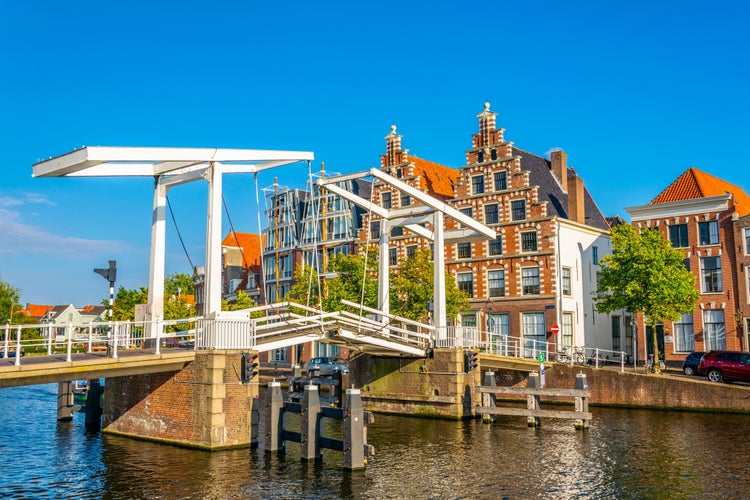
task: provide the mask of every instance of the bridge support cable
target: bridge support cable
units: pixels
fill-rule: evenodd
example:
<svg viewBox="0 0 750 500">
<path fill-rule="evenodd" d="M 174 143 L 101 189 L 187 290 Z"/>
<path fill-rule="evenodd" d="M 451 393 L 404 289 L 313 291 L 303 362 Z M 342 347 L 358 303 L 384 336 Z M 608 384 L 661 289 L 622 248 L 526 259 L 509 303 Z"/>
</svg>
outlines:
<svg viewBox="0 0 750 500">
<path fill-rule="evenodd" d="M 191 272 L 192 273 L 194 269 L 194 266 L 191 258 L 190 257 L 183 239 L 172 208 L 171 203 L 167 195 L 166 200 L 168 209 L 179 240 L 190 266 Z"/>
</svg>

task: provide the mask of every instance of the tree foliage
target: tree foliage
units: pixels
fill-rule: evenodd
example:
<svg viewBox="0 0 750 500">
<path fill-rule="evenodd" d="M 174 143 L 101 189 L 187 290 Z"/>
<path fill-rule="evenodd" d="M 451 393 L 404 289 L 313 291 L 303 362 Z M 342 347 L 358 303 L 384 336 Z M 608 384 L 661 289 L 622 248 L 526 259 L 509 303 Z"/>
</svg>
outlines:
<svg viewBox="0 0 750 500">
<path fill-rule="evenodd" d="M 694 276 L 684 265 L 685 255 L 679 250 L 672 247 L 670 242 L 655 230 L 645 230 L 640 233 L 632 225 L 624 224 L 614 228 L 612 232 L 613 252 L 602 259 L 601 277 L 598 282 L 598 290 L 595 301 L 597 311 L 605 313 L 617 310 L 626 310 L 632 314 L 643 312 L 648 324 L 652 327 L 665 320 L 677 320 L 681 314 L 692 312 L 699 297 Z M 655 366 L 658 366 L 658 351 L 656 335 L 654 338 Z"/>
<path fill-rule="evenodd" d="M 335 277 L 327 279 L 321 288 L 326 287 L 323 297 L 320 301 L 324 311 L 337 311 L 346 307 L 341 304 L 342 299 L 356 303 L 360 303 L 371 308 L 377 308 L 378 298 L 378 274 L 377 251 L 370 251 L 368 257 L 367 269 L 365 273 L 365 256 L 338 254 L 331 264 Z M 390 313 L 414 320 L 425 320 L 428 314 L 427 305 L 434 298 L 433 277 L 433 263 L 430 250 L 425 249 L 415 251 L 414 257 L 404 261 L 397 273 L 390 273 Z M 319 301 L 318 277 L 316 271 L 307 266 L 295 273 L 295 282 L 286 298 L 295 302 L 316 306 Z M 469 303 L 467 295 L 458 289 L 454 280 L 446 279 L 446 298 L 448 315 L 452 317 L 469 310 Z"/>
<path fill-rule="evenodd" d="M 192 306 L 184 296 L 194 294 L 194 283 L 190 275 L 182 273 L 176 273 L 164 277 L 164 319 L 176 319 L 190 317 L 193 313 Z M 116 293 L 113 308 L 113 321 L 135 320 L 135 305 L 148 304 L 148 286 L 130 290 L 121 286 Z M 101 303 L 108 306 L 108 299 Z"/>
<path fill-rule="evenodd" d="M 20 314 L 22 307 L 20 303 L 20 290 L 9 283 L 0 279 L 0 323 L 5 324 L 12 318 L 14 324 L 18 323 L 17 318 Z"/>
<path fill-rule="evenodd" d="M 377 252 L 370 250 L 367 257 L 367 266 L 365 266 L 365 256 L 359 255 L 351 255 L 340 253 L 335 256 L 329 266 L 335 276 L 322 280 L 314 269 L 308 266 L 304 266 L 295 271 L 294 279 L 295 283 L 287 294 L 285 299 L 315 308 L 320 303 L 323 310 L 330 311 L 340 310 L 345 307 L 340 303 L 342 299 L 357 303 L 362 300 L 363 305 L 373 308 L 377 307 Z M 323 287 L 324 289 L 322 300 L 320 291 Z"/>
<path fill-rule="evenodd" d="M 402 264 L 398 273 L 395 273 L 391 280 L 392 285 L 391 298 L 391 313 L 414 320 L 425 320 L 428 315 L 427 303 L 434 299 L 434 265 L 430 249 L 417 249 L 413 257 L 405 260 Z M 458 289 L 456 281 L 447 276 L 446 283 L 446 302 L 447 316 L 455 318 L 459 314 L 467 312 L 471 307 L 466 293 Z"/>
</svg>

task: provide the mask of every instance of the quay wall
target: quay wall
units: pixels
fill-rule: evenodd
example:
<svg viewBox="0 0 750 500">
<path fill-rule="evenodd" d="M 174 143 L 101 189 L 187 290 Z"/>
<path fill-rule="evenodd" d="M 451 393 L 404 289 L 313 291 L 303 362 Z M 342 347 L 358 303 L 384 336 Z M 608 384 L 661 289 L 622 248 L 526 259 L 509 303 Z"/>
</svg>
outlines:
<svg viewBox="0 0 750 500">
<path fill-rule="evenodd" d="M 472 418 L 474 406 L 482 403 L 475 389 L 482 381 L 487 368 L 480 368 L 469 373 L 464 373 L 463 350 L 436 350 L 432 359 L 394 358 L 360 355 L 350 361 L 350 381 L 356 387 L 361 387 L 363 404 L 370 411 L 442 418 Z M 734 412 L 750 413 L 750 387 L 730 384 L 716 384 L 699 377 L 686 377 L 627 372 L 611 367 L 603 369 L 586 366 L 567 366 L 548 363 L 545 370 L 545 386 L 552 388 L 574 388 L 577 373 L 585 373 L 591 394 L 589 405 L 676 410 Z M 530 369 L 493 369 L 497 386 L 526 386 Z M 549 402 L 573 404 L 572 398 L 544 398 Z"/>
<path fill-rule="evenodd" d="M 102 426 L 103 432 L 197 448 L 214 450 L 250 446 L 257 443 L 257 420 L 253 414 L 257 408 L 258 384 L 240 384 L 241 357 L 238 351 L 216 351 L 196 351 L 195 361 L 180 371 L 142 375 L 106 378 Z"/>
</svg>

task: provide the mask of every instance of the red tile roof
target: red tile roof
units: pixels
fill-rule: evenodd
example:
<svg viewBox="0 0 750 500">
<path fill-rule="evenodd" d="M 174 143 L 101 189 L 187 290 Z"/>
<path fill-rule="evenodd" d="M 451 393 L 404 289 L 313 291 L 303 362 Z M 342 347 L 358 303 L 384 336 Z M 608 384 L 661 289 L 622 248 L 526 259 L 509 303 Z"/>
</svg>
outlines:
<svg viewBox="0 0 750 500">
<path fill-rule="evenodd" d="M 231 247 L 241 247 L 245 263 L 242 267 L 246 269 L 250 266 L 259 266 L 260 264 L 262 249 L 265 245 L 265 235 L 252 234 L 240 232 L 230 232 L 222 242 L 222 246 Z"/>
<path fill-rule="evenodd" d="M 419 175 L 425 180 L 425 186 L 429 193 L 433 193 L 445 197 L 454 197 L 454 192 L 453 185 L 458 182 L 459 171 L 455 169 L 413 156 L 409 155 L 408 159 L 414 166 L 414 175 Z"/>
<path fill-rule="evenodd" d="M 656 204 L 729 194 L 734 195 L 735 211 L 741 216 L 750 213 L 750 198 L 741 187 L 735 185 L 691 167 L 687 170 L 648 204 Z"/>
<path fill-rule="evenodd" d="M 51 310 L 54 306 L 49 305 L 27 304 L 25 311 L 31 317 L 40 318 L 44 316 L 47 312 Z"/>
</svg>

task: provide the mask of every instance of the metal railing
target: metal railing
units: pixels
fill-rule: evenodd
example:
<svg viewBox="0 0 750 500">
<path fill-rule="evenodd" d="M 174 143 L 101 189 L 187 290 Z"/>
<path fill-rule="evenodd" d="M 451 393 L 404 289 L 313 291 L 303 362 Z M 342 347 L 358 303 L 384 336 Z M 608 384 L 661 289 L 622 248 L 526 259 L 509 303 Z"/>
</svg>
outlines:
<svg viewBox="0 0 750 500">
<path fill-rule="evenodd" d="M 15 366 L 20 366 L 24 355 L 33 354 L 65 354 L 69 363 L 74 352 L 103 353 L 108 357 L 117 358 L 119 350 L 153 348 L 156 355 L 164 348 L 211 349 L 255 349 L 264 343 L 295 336 L 324 341 L 327 334 L 338 328 L 345 328 L 357 334 L 378 337 L 414 348 L 452 348 L 475 349 L 491 354 L 519 358 L 536 359 L 543 352 L 545 361 L 572 364 L 586 364 L 597 368 L 619 364 L 623 372 L 629 357 L 625 352 L 580 346 L 562 346 L 552 343 L 483 331 L 475 327 L 461 326 L 435 327 L 345 302 L 345 306 L 361 308 L 360 315 L 347 311 L 325 312 L 306 306 L 287 302 L 254 308 L 239 315 L 212 318 L 200 317 L 160 321 L 156 323 L 123 321 L 73 324 L 0 325 L 0 358 L 14 358 Z"/>
</svg>

